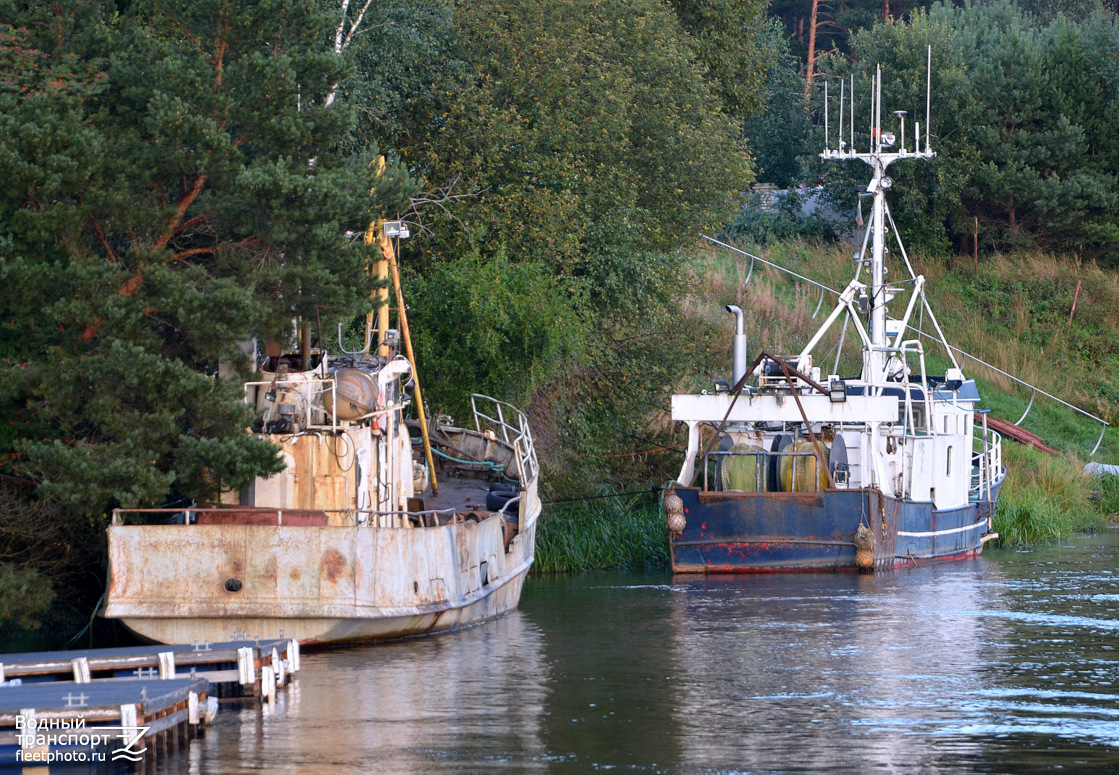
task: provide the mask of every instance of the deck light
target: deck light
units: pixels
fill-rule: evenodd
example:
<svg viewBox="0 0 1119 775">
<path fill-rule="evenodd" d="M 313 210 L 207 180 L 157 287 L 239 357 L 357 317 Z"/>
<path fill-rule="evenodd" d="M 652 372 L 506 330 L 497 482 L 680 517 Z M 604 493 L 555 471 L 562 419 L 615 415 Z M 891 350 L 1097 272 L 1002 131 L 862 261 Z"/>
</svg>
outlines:
<svg viewBox="0 0 1119 775">
<path fill-rule="evenodd" d="M 842 403 L 846 402 L 847 395 L 846 388 L 846 384 L 844 380 L 834 376 L 829 379 L 828 393 L 831 403 Z"/>
<path fill-rule="evenodd" d="M 396 221 L 386 221 L 384 224 L 384 232 L 385 236 L 391 238 L 406 239 L 410 236 L 410 232 L 406 223 L 398 220 Z"/>
</svg>

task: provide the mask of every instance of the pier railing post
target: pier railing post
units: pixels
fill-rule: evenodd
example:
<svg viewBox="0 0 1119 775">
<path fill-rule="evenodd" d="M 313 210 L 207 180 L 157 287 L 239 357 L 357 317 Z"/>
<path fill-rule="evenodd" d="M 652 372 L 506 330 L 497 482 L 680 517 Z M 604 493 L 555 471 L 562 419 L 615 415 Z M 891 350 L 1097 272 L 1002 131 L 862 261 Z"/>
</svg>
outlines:
<svg viewBox="0 0 1119 775">
<path fill-rule="evenodd" d="M 251 686 L 255 684 L 255 679 L 254 650 L 250 647 L 238 648 L 237 657 L 240 684 L 244 686 Z"/>
<path fill-rule="evenodd" d="M 167 680 L 174 678 L 176 674 L 174 652 L 169 651 L 158 653 L 160 679 Z"/>
</svg>

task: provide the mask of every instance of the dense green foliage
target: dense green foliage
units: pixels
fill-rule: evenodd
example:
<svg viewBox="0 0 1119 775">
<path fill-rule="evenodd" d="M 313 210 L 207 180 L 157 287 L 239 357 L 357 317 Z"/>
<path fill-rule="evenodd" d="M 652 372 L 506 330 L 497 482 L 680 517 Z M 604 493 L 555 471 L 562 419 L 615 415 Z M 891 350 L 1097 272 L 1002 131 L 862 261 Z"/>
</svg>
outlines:
<svg viewBox="0 0 1119 775">
<path fill-rule="evenodd" d="M 671 0 L 671 4 L 681 24 L 694 43 L 698 63 L 705 69 L 715 95 L 720 100 L 723 112 L 736 117 L 753 115 L 762 110 L 762 94 L 769 77 L 767 69 L 785 49 L 783 37 L 774 34 L 774 27 L 762 23 L 761 19 L 765 6 L 755 0 Z"/>
<path fill-rule="evenodd" d="M 172 490 L 204 495 L 277 467 L 274 450 L 242 433 L 248 419 L 234 400 L 236 390 L 207 376 L 245 333 L 281 331 L 293 315 L 338 312 L 360 305 L 364 255 L 344 243 L 343 225 L 370 217 L 368 158 L 340 156 L 334 150 L 349 128 L 349 112 L 316 104 L 343 71 L 341 61 L 320 45 L 325 20 L 308 1 L 281 0 L 244 6 L 221 3 L 135 3 L 121 16 L 99 2 L 3 8 L 4 68 L 11 78 L 0 96 L 0 172 L 8 183 L 0 203 L 5 318 L 0 333 L 7 364 L 0 375 L 0 401 L 24 421 L 0 440 L 9 466 L 87 514 L 97 514 L 110 504 L 156 503 Z"/>
<path fill-rule="evenodd" d="M 798 71 L 781 28 L 772 20 L 766 34 L 774 51 L 767 73 L 760 109 L 744 118 L 743 129 L 748 145 L 756 160 L 758 179 L 782 188 L 792 188 L 801 176 L 801 161 L 798 157 L 805 150 L 808 134 L 810 117 L 801 98 L 804 76 Z"/>
<path fill-rule="evenodd" d="M 392 116 L 360 127 L 372 137 L 386 124 L 394 147 L 433 190 L 409 217 L 420 225 L 417 236 L 402 246 L 420 363 L 430 401 L 461 414 L 470 391 L 485 388 L 531 408 L 550 464 L 572 461 L 567 451 L 613 451 L 620 429 L 632 433 L 642 421 L 632 407 L 654 407 L 674 374 L 656 364 L 658 350 L 680 334 L 673 323 L 696 230 L 719 228 L 730 219 L 752 177 L 750 158 L 739 137 L 740 111 L 759 104 L 765 60 L 751 43 L 766 30 L 757 1 L 678 3 L 674 9 L 650 0 L 601 2 L 540 0 L 520 3 L 415 4 L 437 15 L 440 23 L 415 30 L 438 59 L 411 61 L 407 85 L 387 84 Z M 375 38 L 358 41 L 358 62 L 380 58 Z M 342 90 L 366 89 L 360 72 Z M 733 47 L 733 57 L 714 56 L 723 44 Z"/>
<path fill-rule="evenodd" d="M 931 0 L 834 0 L 816 3 L 816 33 L 815 46 L 818 53 L 834 50 L 849 53 L 851 37 L 861 30 L 872 27 L 876 23 L 907 18 L 914 10 L 929 6 Z M 792 50 L 802 60 L 807 56 L 812 20 L 813 0 L 772 0 L 768 12 L 775 18 L 780 20 L 789 37 Z"/>
<path fill-rule="evenodd" d="M 816 52 L 839 51 L 848 55 L 852 53 L 852 40 L 858 33 L 883 22 L 908 20 L 918 11 L 926 10 L 933 4 L 933 0 L 833 0 L 816 3 Z M 802 60 L 806 57 L 810 34 L 813 0 L 772 0 L 767 13 L 780 21 L 789 38 L 792 50 Z M 1114 10 L 1114 3 L 1108 0 L 1017 0 L 1016 5 L 1024 12 L 1046 24 L 1060 16 L 1070 19 L 1082 20 L 1100 10 Z"/>
<path fill-rule="evenodd" d="M 1099 12 L 1078 21 L 1062 17 L 1043 25 L 1011 4 L 997 2 L 957 6 L 940 4 L 912 13 L 906 22 L 878 24 L 851 37 L 854 66 L 844 57 L 826 56 L 818 66 L 833 77 L 855 75 L 857 147 L 866 145 L 870 79 L 877 64 L 882 66 L 885 129 L 900 135 L 898 122 L 888 111 L 908 109 L 907 132 L 911 148 L 915 121 L 924 124 L 927 46 L 932 46 L 932 148 L 939 154 L 935 165 L 895 164 L 890 173 L 899 183 L 893 205 L 909 247 L 944 253 L 953 244 L 968 252 L 977 223 L 981 250 L 1035 248 L 1062 251 L 1115 264 L 1119 259 L 1119 139 L 1114 124 L 1119 113 L 1119 82 L 1113 66 L 1119 47 L 1119 26 L 1111 15 Z M 805 174 L 823 182 L 848 209 L 854 206 L 854 185 L 866 182 L 864 164 L 851 162 L 847 171 L 811 159 L 805 146 Z M 835 141 L 836 88 L 831 90 L 832 145 Z M 822 93 L 814 94 L 818 120 L 822 119 Z M 811 142 L 823 146 L 819 131 Z"/>
</svg>

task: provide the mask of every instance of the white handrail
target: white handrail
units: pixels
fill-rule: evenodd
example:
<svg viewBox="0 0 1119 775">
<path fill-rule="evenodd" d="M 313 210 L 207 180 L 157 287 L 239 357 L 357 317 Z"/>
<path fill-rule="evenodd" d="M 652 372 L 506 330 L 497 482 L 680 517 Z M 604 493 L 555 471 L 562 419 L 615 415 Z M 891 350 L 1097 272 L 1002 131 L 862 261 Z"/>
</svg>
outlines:
<svg viewBox="0 0 1119 775">
<path fill-rule="evenodd" d="M 521 410 L 509 403 L 483 394 L 471 394 L 471 404 L 477 432 L 483 432 L 483 420 L 501 431 L 503 441 L 514 449 L 522 486 L 539 476 L 539 466 L 527 417 Z M 488 402 L 494 408 L 478 407 L 479 402 Z M 506 409 L 510 410 L 512 416 L 507 419 Z M 497 415 L 492 417 L 487 411 Z M 510 432 L 513 437 L 510 441 Z"/>
</svg>

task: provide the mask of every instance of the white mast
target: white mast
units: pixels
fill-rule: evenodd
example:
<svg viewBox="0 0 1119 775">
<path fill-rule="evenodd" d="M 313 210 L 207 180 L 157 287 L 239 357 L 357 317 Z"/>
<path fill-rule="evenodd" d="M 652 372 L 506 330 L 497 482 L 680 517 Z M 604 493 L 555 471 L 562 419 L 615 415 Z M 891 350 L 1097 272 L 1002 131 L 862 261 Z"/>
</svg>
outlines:
<svg viewBox="0 0 1119 775">
<path fill-rule="evenodd" d="M 854 144 L 854 90 L 852 81 L 851 131 L 853 140 L 846 151 L 841 143 L 838 151 L 827 150 L 819 156 L 826 160 L 842 160 L 859 159 L 873 168 L 873 176 L 866 191 L 874 196 L 870 230 L 871 243 L 870 316 L 870 348 L 864 355 L 863 379 L 870 384 L 881 384 L 885 379 L 885 367 L 889 354 L 890 343 L 886 332 L 887 304 L 891 296 L 886 284 L 886 215 L 885 192 L 893 183 L 885 173 L 889 165 L 900 158 L 915 158 L 930 159 L 936 156 L 930 146 L 931 60 L 931 45 L 928 56 L 930 71 L 927 79 L 925 145 L 923 151 L 918 142 L 914 151 L 907 151 L 903 148 L 890 152 L 886 151 L 897 141 L 893 134 L 882 131 L 881 66 L 877 69 L 871 85 L 871 104 L 870 151 L 865 153 L 856 152 Z"/>
</svg>

